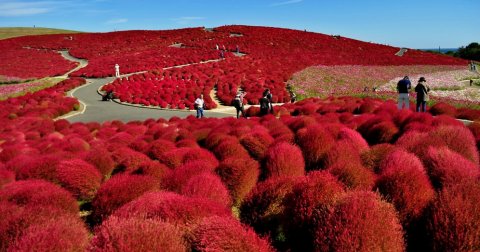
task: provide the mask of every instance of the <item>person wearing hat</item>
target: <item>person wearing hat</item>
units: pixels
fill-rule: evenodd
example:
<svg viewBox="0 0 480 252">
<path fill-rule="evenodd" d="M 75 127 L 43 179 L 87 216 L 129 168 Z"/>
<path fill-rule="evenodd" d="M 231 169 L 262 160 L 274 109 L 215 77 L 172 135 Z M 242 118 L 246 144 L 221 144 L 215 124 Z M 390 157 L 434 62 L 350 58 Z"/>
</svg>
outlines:
<svg viewBox="0 0 480 252">
<path fill-rule="evenodd" d="M 397 83 L 397 90 L 399 94 L 398 99 L 398 109 L 401 110 L 405 105 L 405 109 L 409 110 L 409 91 L 411 88 L 411 83 L 408 76 L 404 76 L 404 78 Z"/>
<path fill-rule="evenodd" d="M 426 112 L 426 103 L 429 99 L 428 93 L 430 89 L 426 84 L 426 80 L 424 77 L 420 77 L 418 83 L 415 88 L 415 91 L 417 95 L 416 100 L 416 111 L 419 112 Z"/>
</svg>

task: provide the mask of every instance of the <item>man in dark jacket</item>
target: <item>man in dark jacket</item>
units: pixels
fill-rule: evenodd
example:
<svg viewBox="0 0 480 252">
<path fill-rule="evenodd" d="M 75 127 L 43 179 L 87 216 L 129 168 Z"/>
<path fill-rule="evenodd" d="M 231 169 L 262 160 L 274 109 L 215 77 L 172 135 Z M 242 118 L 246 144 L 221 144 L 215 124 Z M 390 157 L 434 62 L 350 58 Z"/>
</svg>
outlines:
<svg viewBox="0 0 480 252">
<path fill-rule="evenodd" d="M 397 90 L 399 94 L 398 101 L 398 108 L 399 110 L 403 108 L 403 105 L 405 105 L 405 109 L 409 109 L 409 91 L 411 88 L 411 83 L 408 76 L 405 76 L 404 78 L 397 83 Z"/>
<path fill-rule="evenodd" d="M 416 111 L 419 112 L 426 112 L 426 103 L 429 99 L 428 93 L 430 90 L 430 89 L 426 84 L 426 80 L 424 77 L 420 77 L 420 78 L 416 87 L 415 88 L 415 92 L 417 93 L 416 102 L 417 100 L 416 107 Z"/>
</svg>

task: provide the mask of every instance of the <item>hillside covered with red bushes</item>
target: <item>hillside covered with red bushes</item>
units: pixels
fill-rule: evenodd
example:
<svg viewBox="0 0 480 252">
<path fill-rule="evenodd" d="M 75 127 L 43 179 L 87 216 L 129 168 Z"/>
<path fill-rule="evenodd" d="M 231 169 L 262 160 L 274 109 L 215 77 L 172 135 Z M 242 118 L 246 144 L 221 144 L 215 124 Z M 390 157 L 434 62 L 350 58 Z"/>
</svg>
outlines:
<svg viewBox="0 0 480 252">
<path fill-rule="evenodd" d="M 225 48 L 225 59 L 217 63 L 213 62 L 204 66 L 194 65 L 188 70 L 171 69 L 156 77 L 153 90 L 148 82 L 143 89 L 137 90 L 133 94 L 124 89 L 137 89 L 137 82 L 124 79 L 119 87 L 114 85 L 105 89 L 115 91 L 125 101 L 138 104 L 162 106 L 166 104 L 173 108 L 190 108 L 192 102 L 191 95 L 197 96 L 201 93 L 209 97 L 211 89 L 216 89 L 219 101 L 229 105 L 239 88 L 249 93 L 246 98 L 250 104 L 256 104 L 264 89 L 269 88 L 274 95 L 275 102 L 287 102 L 291 98 L 285 88 L 285 82 L 291 78 L 293 74 L 310 66 L 323 65 L 331 66 L 340 65 L 364 65 L 368 66 L 391 65 L 467 65 L 466 61 L 456 58 L 414 50 L 409 50 L 402 56 L 395 55 L 401 48 L 359 41 L 343 37 L 303 31 L 265 27 L 239 26 L 224 26 L 208 30 L 201 28 L 195 28 L 161 31 L 127 31 L 107 33 L 88 33 L 65 35 L 28 36 L 0 41 L 0 48 L 5 52 L 0 57 L 0 75 L 24 78 L 41 77 L 59 75 L 67 72 L 67 62 L 52 51 L 67 50 L 72 56 L 88 60 L 88 65 L 70 76 L 96 78 L 114 76 L 114 64 L 119 64 L 122 74 L 144 71 L 159 73 L 165 68 L 220 59 L 220 51 Z M 171 82 L 179 84 L 177 90 L 180 94 L 171 91 L 163 94 Z M 237 52 L 237 48 L 244 57 L 234 57 L 231 52 Z M 186 87 L 181 81 L 191 81 Z M 43 69 L 47 63 L 49 71 Z"/>
<path fill-rule="evenodd" d="M 398 110 L 394 101 L 346 96 L 323 99 L 311 98 L 275 107 L 275 114 L 258 117 L 259 107 L 248 108 L 249 119 L 221 118 L 154 118 L 143 121 L 123 122 L 119 119 L 105 122 L 72 123 L 57 117 L 79 108 L 79 100 L 65 96 L 65 92 L 87 83 L 83 77 L 104 77 L 112 74 L 113 63 L 119 63 L 125 71 L 148 71 L 125 78 L 119 78 L 104 88 L 114 90 L 121 101 L 159 106 L 190 107 L 193 97 L 216 88 L 219 99 L 227 103 L 239 87 L 254 95 L 247 100 L 253 104 L 266 86 L 272 89 L 277 103 L 289 99 L 284 83 L 296 71 L 315 64 L 336 65 L 463 65 L 463 60 L 411 50 L 403 57 L 395 56 L 396 48 L 314 33 L 263 27 L 227 26 L 216 28 L 213 32 L 198 28 L 169 31 L 132 31 L 102 34 L 53 35 L 11 39 L 0 42 L 8 50 L 67 50 L 76 57 L 88 59 L 89 65 L 53 87 L 0 102 L 0 251 L 382 251 L 476 251 L 480 246 L 480 110 L 453 107 L 446 103 L 438 103 L 426 113 Z M 47 76 L 64 67 L 61 58 L 47 73 L 12 58 L 6 60 L 28 76 Z M 234 52 L 239 45 L 241 57 L 229 52 L 224 60 L 169 69 L 165 67 L 218 59 L 217 43 Z M 467 126 L 456 118 L 472 120 Z M 182 43 L 183 47 L 168 47 L 173 43 Z"/>
</svg>

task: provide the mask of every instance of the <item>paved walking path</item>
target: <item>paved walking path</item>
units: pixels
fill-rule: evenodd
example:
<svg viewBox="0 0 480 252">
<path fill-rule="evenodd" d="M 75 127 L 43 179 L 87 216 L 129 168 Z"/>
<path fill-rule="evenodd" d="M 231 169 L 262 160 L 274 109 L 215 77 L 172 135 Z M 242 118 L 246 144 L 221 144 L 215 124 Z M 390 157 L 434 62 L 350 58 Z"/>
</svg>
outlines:
<svg viewBox="0 0 480 252">
<path fill-rule="evenodd" d="M 94 121 L 99 122 L 118 120 L 126 122 L 136 120 L 145 120 L 151 118 L 163 118 L 168 119 L 172 117 L 177 117 L 184 118 L 191 115 L 195 116 L 197 111 L 191 110 L 162 109 L 158 107 L 147 107 L 139 105 L 122 103 L 118 100 L 110 101 L 102 101 L 102 97 L 99 91 L 102 86 L 114 81 L 114 77 L 103 78 L 87 79 L 87 84 L 74 89 L 67 93 L 68 96 L 77 98 L 81 105 L 79 110 L 71 112 L 56 119 L 66 119 L 71 122 L 90 122 Z M 216 109 L 204 111 L 205 117 L 212 117 L 219 118 L 235 116 L 236 112 L 235 108 L 228 106 L 220 106 Z M 88 61 L 75 58 L 66 51 L 60 52 L 64 58 L 73 61 L 78 62 L 79 66 L 65 74 L 66 75 L 88 65 Z M 219 61 L 222 59 L 217 59 L 203 62 L 163 68 L 165 69 L 178 68 L 196 64 L 202 64 Z M 146 71 L 121 75 L 121 78 L 135 74 L 146 72 Z M 219 104 L 218 99 L 215 103 Z M 217 95 L 211 95 L 216 98 Z"/>
</svg>

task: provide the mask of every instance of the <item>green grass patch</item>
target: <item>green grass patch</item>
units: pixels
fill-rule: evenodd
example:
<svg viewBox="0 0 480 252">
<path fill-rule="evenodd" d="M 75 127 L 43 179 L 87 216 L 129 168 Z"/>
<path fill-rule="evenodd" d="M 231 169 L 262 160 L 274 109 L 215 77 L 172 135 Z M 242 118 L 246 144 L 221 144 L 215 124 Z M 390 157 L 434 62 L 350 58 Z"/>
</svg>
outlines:
<svg viewBox="0 0 480 252">
<path fill-rule="evenodd" d="M 10 38 L 31 35 L 35 35 L 56 34 L 64 34 L 81 33 L 77 31 L 58 29 L 49 28 L 35 27 L 36 28 L 31 27 L 0 27 L 0 40 Z"/>
</svg>

